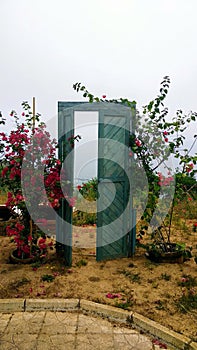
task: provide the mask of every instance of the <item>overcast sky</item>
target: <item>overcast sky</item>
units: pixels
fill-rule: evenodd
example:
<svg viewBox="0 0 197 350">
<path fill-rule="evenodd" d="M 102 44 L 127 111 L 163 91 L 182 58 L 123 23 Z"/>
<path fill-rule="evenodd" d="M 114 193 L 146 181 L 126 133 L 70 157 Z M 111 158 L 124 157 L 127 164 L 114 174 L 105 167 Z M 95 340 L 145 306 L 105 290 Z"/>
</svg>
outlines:
<svg viewBox="0 0 197 350">
<path fill-rule="evenodd" d="M 12 108 L 20 112 L 21 101 L 27 100 L 31 104 L 33 95 L 36 97 L 36 110 L 42 114 L 45 120 L 55 116 L 57 112 L 57 102 L 83 99 L 72 88 L 73 83 L 80 81 L 92 92 L 98 96 L 107 95 L 107 98 L 126 97 L 132 100 L 136 100 L 139 108 L 156 96 L 163 76 L 169 75 L 171 79 L 171 86 L 169 95 L 166 102 L 172 114 L 178 109 L 183 109 L 186 113 L 192 110 L 197 111 L 197 30 L 196 22 L 197 0 L 71 0 L 0 0 L 1 29 L 0 34 L 0 79 L 1 83 L 0 102 L 0 109 L 5 116 Z"/>
</svg>

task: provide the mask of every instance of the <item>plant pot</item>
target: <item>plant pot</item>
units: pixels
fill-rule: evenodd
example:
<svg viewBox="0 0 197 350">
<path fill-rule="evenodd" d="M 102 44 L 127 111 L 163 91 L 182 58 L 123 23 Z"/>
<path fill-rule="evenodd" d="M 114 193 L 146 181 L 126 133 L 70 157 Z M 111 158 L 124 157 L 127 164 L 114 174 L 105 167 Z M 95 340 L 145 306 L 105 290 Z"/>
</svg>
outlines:
<svg viewBox="0 0 197 350">
<path fill-rule="evenodd" d="M 182 263 L 187 260 L 188 260 L 187 253 L 185 249 L 181 249 L 176 243 L 166 243 L 165 247 L 163 243 L 156 245 L 148 250 L 145 254 L 147 258 L 148 258 L 152 261 L 160 263 Z M 163 247 L 168 248 L 165 252 Z"/>
<path fill-rule="evenodd" d="M 14 251 L 10 253 L 10 260 L 12 263 L 19 264 L 30 264 L 35 262 L 41 259 L 41 257 L 43 253 L 44 252 L 40 250 L 38 251 L 37 251 L 35 255 L 31 257 L 26 257 L 22 258 L 18 256 L 18 252 L 16 248 Z"/>
</svg>

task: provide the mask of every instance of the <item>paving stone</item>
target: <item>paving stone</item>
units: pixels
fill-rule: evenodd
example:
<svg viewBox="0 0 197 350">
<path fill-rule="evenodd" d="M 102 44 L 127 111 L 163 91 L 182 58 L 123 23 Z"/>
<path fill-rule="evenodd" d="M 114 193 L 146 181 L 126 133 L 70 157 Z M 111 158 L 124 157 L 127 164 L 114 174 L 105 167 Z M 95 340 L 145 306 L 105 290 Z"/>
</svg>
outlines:
<svg viewBox="0 0 197 350">
<path fill-rule="evenodd" d="M 25 313 L 17 312 L 13 314 L 12 318 L 11 318 L 7 328 L 6 327 L 5 333 L 21 334 L 22 333 L 35 334 L 39 333 L 40 330 L 45 316 L 45 312 L 41 311 L 43 312 L 29 313 Z"/>
<path fill-rule="evenodd" d="M 4 332 L 6 327 L 7 327 L 9 322 L 12 317 L 12 314 L 6 314 L 0 313 L 0 334 Z"/>
<path fill-rule="evenodd" d="M 44 320 L 41 332 L 43 334 L 60 334 L 71 333 L 75 333 L 77 325 L 77 314 L 70 313 L 64 312 L 50 312 L 48 311 Z"/>
<path fill-rule="evenodd" d="M 110 350 L 114 349 L 114 343 L 112 333 L 111 335 L 107 334 L 93 334 L 87 333 L 89 334 L 77 334 L 76 349 L 79 350 Z"/>
<path fill-rule="evenodd" d="M 113 331 L 113 327 L 111 323 L 110 323 L 106 320 L 99 318 L 79 314 L 78 325 L 78 333 L 92 333 L 90 334 L 99 333 L 99 334 L 102 333 L 102 334 L 111 333 L 111 335 Z"/>
<path fill-rule="evenodd" d="M 145 336 L 138 334 L 116 334 L 118 333 L 114 334 L 114 342 L 118 350 L 118 346 L 126 349 L 144 350 L 152 350 L 152 343 Z"/>
<path fill-rule="evenodd" d="M 0 339 L 0 349 L 3 350 L 35 350 L 36 348 L 36 344 L 37 334 L 23 334 L 21 337 L 21 334 L 15 334 L 11 333 L 9 334 L 4 334 Z"/>
<path fill-rule="evenodd" d="M 42 334 L 40 335 L 39 335 L 36 346 L 36 350 L 71 350 L 75 349 L 75 338 L 76 338 L 75 334 L 65 334 L 51 335 L 47 334 L 47 335 Z"/>
</svg>

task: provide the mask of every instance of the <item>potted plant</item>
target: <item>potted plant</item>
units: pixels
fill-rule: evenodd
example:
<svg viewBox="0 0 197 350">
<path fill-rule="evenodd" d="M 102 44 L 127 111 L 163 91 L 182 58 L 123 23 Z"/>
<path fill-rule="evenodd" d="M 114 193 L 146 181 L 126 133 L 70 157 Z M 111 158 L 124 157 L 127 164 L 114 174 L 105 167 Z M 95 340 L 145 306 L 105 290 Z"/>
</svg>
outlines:
<svg viewBox="0 0 197 350">
<path fill-rule="evenodd" d="M 42 206 L 47 206 L 54 209 L 58 208 L 60 204 L 60 200 L 63 196 L 60 183 L 60 178 L 61 162 L 56 156 L 56 150 L 57 144 L 55 140 L 51 140 L 50 135 L 46 130 L 46 125 L 40 121 L 40 114 L 34 116 L 27 102 L 23 102 L 22 106 L 24 110 L 20 118 L 14 111 L 11 112 L 10 117 L 15 126 L 8 134 L 4 132 L 0 132 L 0 151 L 1 155 L 0 162 L 1 187 L 5 188 L 7 192 L 7 197 L 6 206 L 11 209 L 17 208 L 18 214 L 17 220 L 7 223 L 6 231 L 8 236 L 12 238 L 16 245 L 15 251 L 11 254 L 12 260 L 16 260 L 23 263 L 37 258 L 41 255 L 45 255 L 47 247 L 51 242 L 47 242 L 46 233 L 42 232 L 35 224 L 35 221 L 43 218 L 40 214 Z M 0 115 L 0 125 L 7 125 L 5 118 Z M 25 192 L 28 187 L 31 191 L 27 196 Z M 37 127 L 34 123 L 37 122 Z"/>
</svg>

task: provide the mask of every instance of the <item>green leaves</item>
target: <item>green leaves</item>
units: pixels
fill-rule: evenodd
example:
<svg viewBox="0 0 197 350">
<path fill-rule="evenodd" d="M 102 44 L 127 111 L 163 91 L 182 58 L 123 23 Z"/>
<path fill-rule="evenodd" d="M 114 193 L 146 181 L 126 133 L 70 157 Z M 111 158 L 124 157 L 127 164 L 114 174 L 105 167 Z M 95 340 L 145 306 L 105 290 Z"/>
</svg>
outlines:
<svg viewBox="0 0 197 350">
<path fill-rule="evenodd" d="M 191 112 L 185 115 L 181 109 L 177 110 L 175 116 L 169 118 L 168 113 L 168 108 L 164 106 L 164 102 L 169 90 L 170 84 L 170 78 L 165 75 L 160 87 L 159 93 L 155 99 L 151 100 L 148 104 L 143 107 L 143 113 L 141 116 L 137 110 L 135 116 L 135 134 L 130 134 L 129 146 L 131 150 L 135 155 L 138 160 L 139 168 L 142 168 L 145 172 L 148 180 L 149 190 L 147 205 L 142 218 L 143 223 L 141 226 L 140 234 L 148 230 L 148 226 L 153 216 L 161 190 L 160 179 L 158 179 L 157 170 L 160 166 L 164 165 L 171 153 L 179 162 L 179 167 L 182 166 L 183 176 L 189 171 L 192 177 L 197 170 L 192 169 L 191 162 L 194 166 L 197 162 L 197 155 L 191 155 L 195 142 L 193 142 L 189 150 L 184 148 L 185 137 L 184 134 L 185 131 L 191 123 L 197 120 L 197 112 Z M 89 92 L 81 83 L 74 84 L 74 88 L 77 92 L 82 91 L 84 97 L 88 97 L 89 102 L 98 102 L 103 101 Z M 136 105 L 136 101 L 130 101 L 126 98 L 121 98 L 117 99 L 105 100 L 105 102 L 122 104 L 131 108 L 132 112 Z M 172 211 L 175 204 L 175 200 L 171 207 Z M 171 221 L 169 221 L 168 228 L 171 226 Z M 195 135 L 195 140 L 197 140 L 197 135 Z M 180 188 L 176 188 L 177 193 Z M 139 142 L 135 143 L 137 139 Z"/>
</svg>

